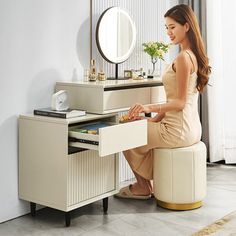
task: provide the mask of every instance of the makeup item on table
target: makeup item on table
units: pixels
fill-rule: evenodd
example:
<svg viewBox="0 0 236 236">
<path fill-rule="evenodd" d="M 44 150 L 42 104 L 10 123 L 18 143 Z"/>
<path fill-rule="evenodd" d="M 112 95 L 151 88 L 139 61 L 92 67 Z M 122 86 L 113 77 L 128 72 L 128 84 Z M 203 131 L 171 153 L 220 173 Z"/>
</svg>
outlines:
<svg viewBox="0 0 236 236">
<path fill-rule="evenodd" d="M 131 79 L 132 77 L 132 70 L 124 70 L 124 78 L 127 79 Z"/>
<path fill-rule="evenodd" d="M 98 77 L 97 77 L 99 81 L 105 81 L 106 80 L 106 76 L 104 72 L 103 73 L 102 71 L 98 73 Z"/>
<path fill-rule="evenodd" d="M 97 79 L 96 64 L 96 62 L 93 58 L 90 63 L 90 70 L 89 77 L 89 81 L 96 81 Z"/>
<path fill-rule="evenodd" d="M 124 123 L 130 121 L 128 114 L 126 114 L 124 115 L 119 118 L 119 122 L 122 123 Z"/>
</svg>

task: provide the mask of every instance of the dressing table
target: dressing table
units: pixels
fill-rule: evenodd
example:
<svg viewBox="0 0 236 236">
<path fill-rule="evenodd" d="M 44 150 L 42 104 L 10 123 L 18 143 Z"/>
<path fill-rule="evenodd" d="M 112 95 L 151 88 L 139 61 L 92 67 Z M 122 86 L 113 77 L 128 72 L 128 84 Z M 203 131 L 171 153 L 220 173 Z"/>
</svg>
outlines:
<svg viewBox="0 0 236 236">
<path fill-rule="evenodd" d="M 63 211 L 65 212 L 65 222 L 66 226 L 70 226 L 70 211 L 90 203 L 103 199 L 103 210 L 107 213 L 108 203 L 108 197 L 113 195 L 119 191 L 119 152 L 147 144 L 147 120 L 141 120 L 119 124 L 119 111 L 126 111 L 128 107 L 135 102 L 146 104 L 157 102 L 163 102 L 165 98 L 162 91 L 163 87 L 160 80 L 148 80 L 139 81 L 128 80 L 122 81 L 109 81 L 92 83 L 90 82 L 77 82 L 79 83 L 60 82 L 56 83 L 56 90 L 64 89 L 68 91 L 70 107 L 75 108 L 86 108 L 88 112 L 86 116 L 64 119 L 31 115 L 20 115 L 19 120 L 19 198 L 30 202 L 32 216 L 36 215 L 36 203 Z M 72 129 L 82 126 L 102 122 L 109 123 L 109 126 L 99 129 L 98 135 L 78 133 Z"/>
<path fill-rule="evenodd" d="M 119 123 L 119 112 L 127 111 L 131 105 L 137 102 L 144 104 L 165 102 L 165 95 L 162 83 L 160 78 L 137 80 L 119 80 L 116 69 L 116 80 L 111 80 L 90 82 L 86 81 L 68 82 L 56 82 L 55 91 L 66 90 L 68 94 L 70 108 L 87 110 L 85 116 L 66 119 L 29 115 L 20 115 L 19 120 L 19 198 L 30 202 L 32 216 L 36 215 L 36 203 L 60 210 L 65 212 L 65 225 L 70 226 L 70 211 L 99 200 L 103 200 L 103 210 L 107 213 L 108 203 L 108 198 L 119 191 L 119 152 L 147 144 L 147 120 L 140 120 L 124 123 Z M 116 65 L 127 59 L 133 50 L 135 39 L 133 37 L 127 50 L 127 45 L 122 49 L 114 51 L 124 52 L 124 55 L 114 55 L 109 59 L 101 45 L 99 49 L 105 58 Z M 81 133 L 75 130 L 85 125 L 100 124 L 107 124 L 98 130 L 98 134 Z M 124 16 L 128 16 L 124 11 L 116 8 L 119 14 L 124 13 Z M 136 32 L 132 31 L 134 37 Z M 129 21 L 132 19 L 127 17 Z"/>
</svg>

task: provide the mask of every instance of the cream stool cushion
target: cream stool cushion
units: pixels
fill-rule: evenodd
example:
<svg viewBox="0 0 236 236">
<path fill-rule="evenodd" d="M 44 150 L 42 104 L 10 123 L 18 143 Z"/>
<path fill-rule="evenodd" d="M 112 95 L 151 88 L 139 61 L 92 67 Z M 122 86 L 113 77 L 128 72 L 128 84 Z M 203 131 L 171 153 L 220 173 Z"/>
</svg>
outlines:
<svg viewBox="0 0 236 236">
<path fill-rule="evenodd" d="M 206 145 L 202 142 L 200 142 L 191 146 L 182 148 L 164 149 L 154 149 L 154 158 L 153 181 L 154 195 L 157 200 L 158 205 L 163 206 L 161 207 L 177 210 L 185 210 L 197 208 L 201 206 L 204 198 L 206 194 Z"/>
</svg>

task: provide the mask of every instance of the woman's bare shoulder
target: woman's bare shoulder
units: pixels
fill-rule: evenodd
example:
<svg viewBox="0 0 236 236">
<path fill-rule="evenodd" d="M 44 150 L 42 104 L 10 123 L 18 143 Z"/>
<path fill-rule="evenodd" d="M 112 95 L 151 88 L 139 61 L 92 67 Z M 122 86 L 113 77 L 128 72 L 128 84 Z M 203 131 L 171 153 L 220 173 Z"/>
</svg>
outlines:
<svg viewBox="0 0 236 236">
<path fill-rule="evenodd" d="M 177 56 L 175 60 L 175 64 L 178 68 L 178 66 L 183 66 L 188 68 L 191 67 L 191 62 L 189 61 L 189 57 L 185 51 L 181 51 Z"/>
<path fill-rule="evenodd" d="M 181 62 L 186 61 L 187 62 L 189 58 L 189 57 L 185 50 L 181 51 L 178 55 L 177 54 L 176 61 L 183 61 Z"/>
</svg>

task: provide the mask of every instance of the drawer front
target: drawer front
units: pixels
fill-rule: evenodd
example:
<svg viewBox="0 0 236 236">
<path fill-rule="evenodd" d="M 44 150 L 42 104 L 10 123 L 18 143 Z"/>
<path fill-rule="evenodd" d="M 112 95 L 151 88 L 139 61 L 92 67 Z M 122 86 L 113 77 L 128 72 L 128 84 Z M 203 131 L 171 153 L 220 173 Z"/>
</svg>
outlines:
<svg viewBox="0 0 236 236">
<path fill-rule="evenodd" d="M 98 150 L 100 156 L 105 156 L 116 153 L 133 148 L 145 145 L 147 144 L 147 120 L 141 120 L 137 121 L 120 124 L 117 124 L 99 129 L 99 135 L 90 134 L 86 134 L 73 131 L 69 131 L 69 137 L 76 138 L 77 140 L 69 143 L 70 146 L 79 147 L 85 148 L 93 150 Z"/>
<path fill-rule="evenodd" d="M 159 86 L 157 87 L 152 87 L 151 90 L 151 103 L 155 104 L 156 103 L 162 103 L 166 102 L 166 96 L 164 88 L 164 86 Z"/>
<path fill-rule="evenodd" d="M 110 91 L 106 91 L 104 92 L 103 105 L 103 109 L 106 110 L 119 109 L 124 108 L 128 108 L 134 104 L 135 103 L 150 104 L 150 88 L 139 88 L 137 89 L 129 89 Z"/>
</svg>

